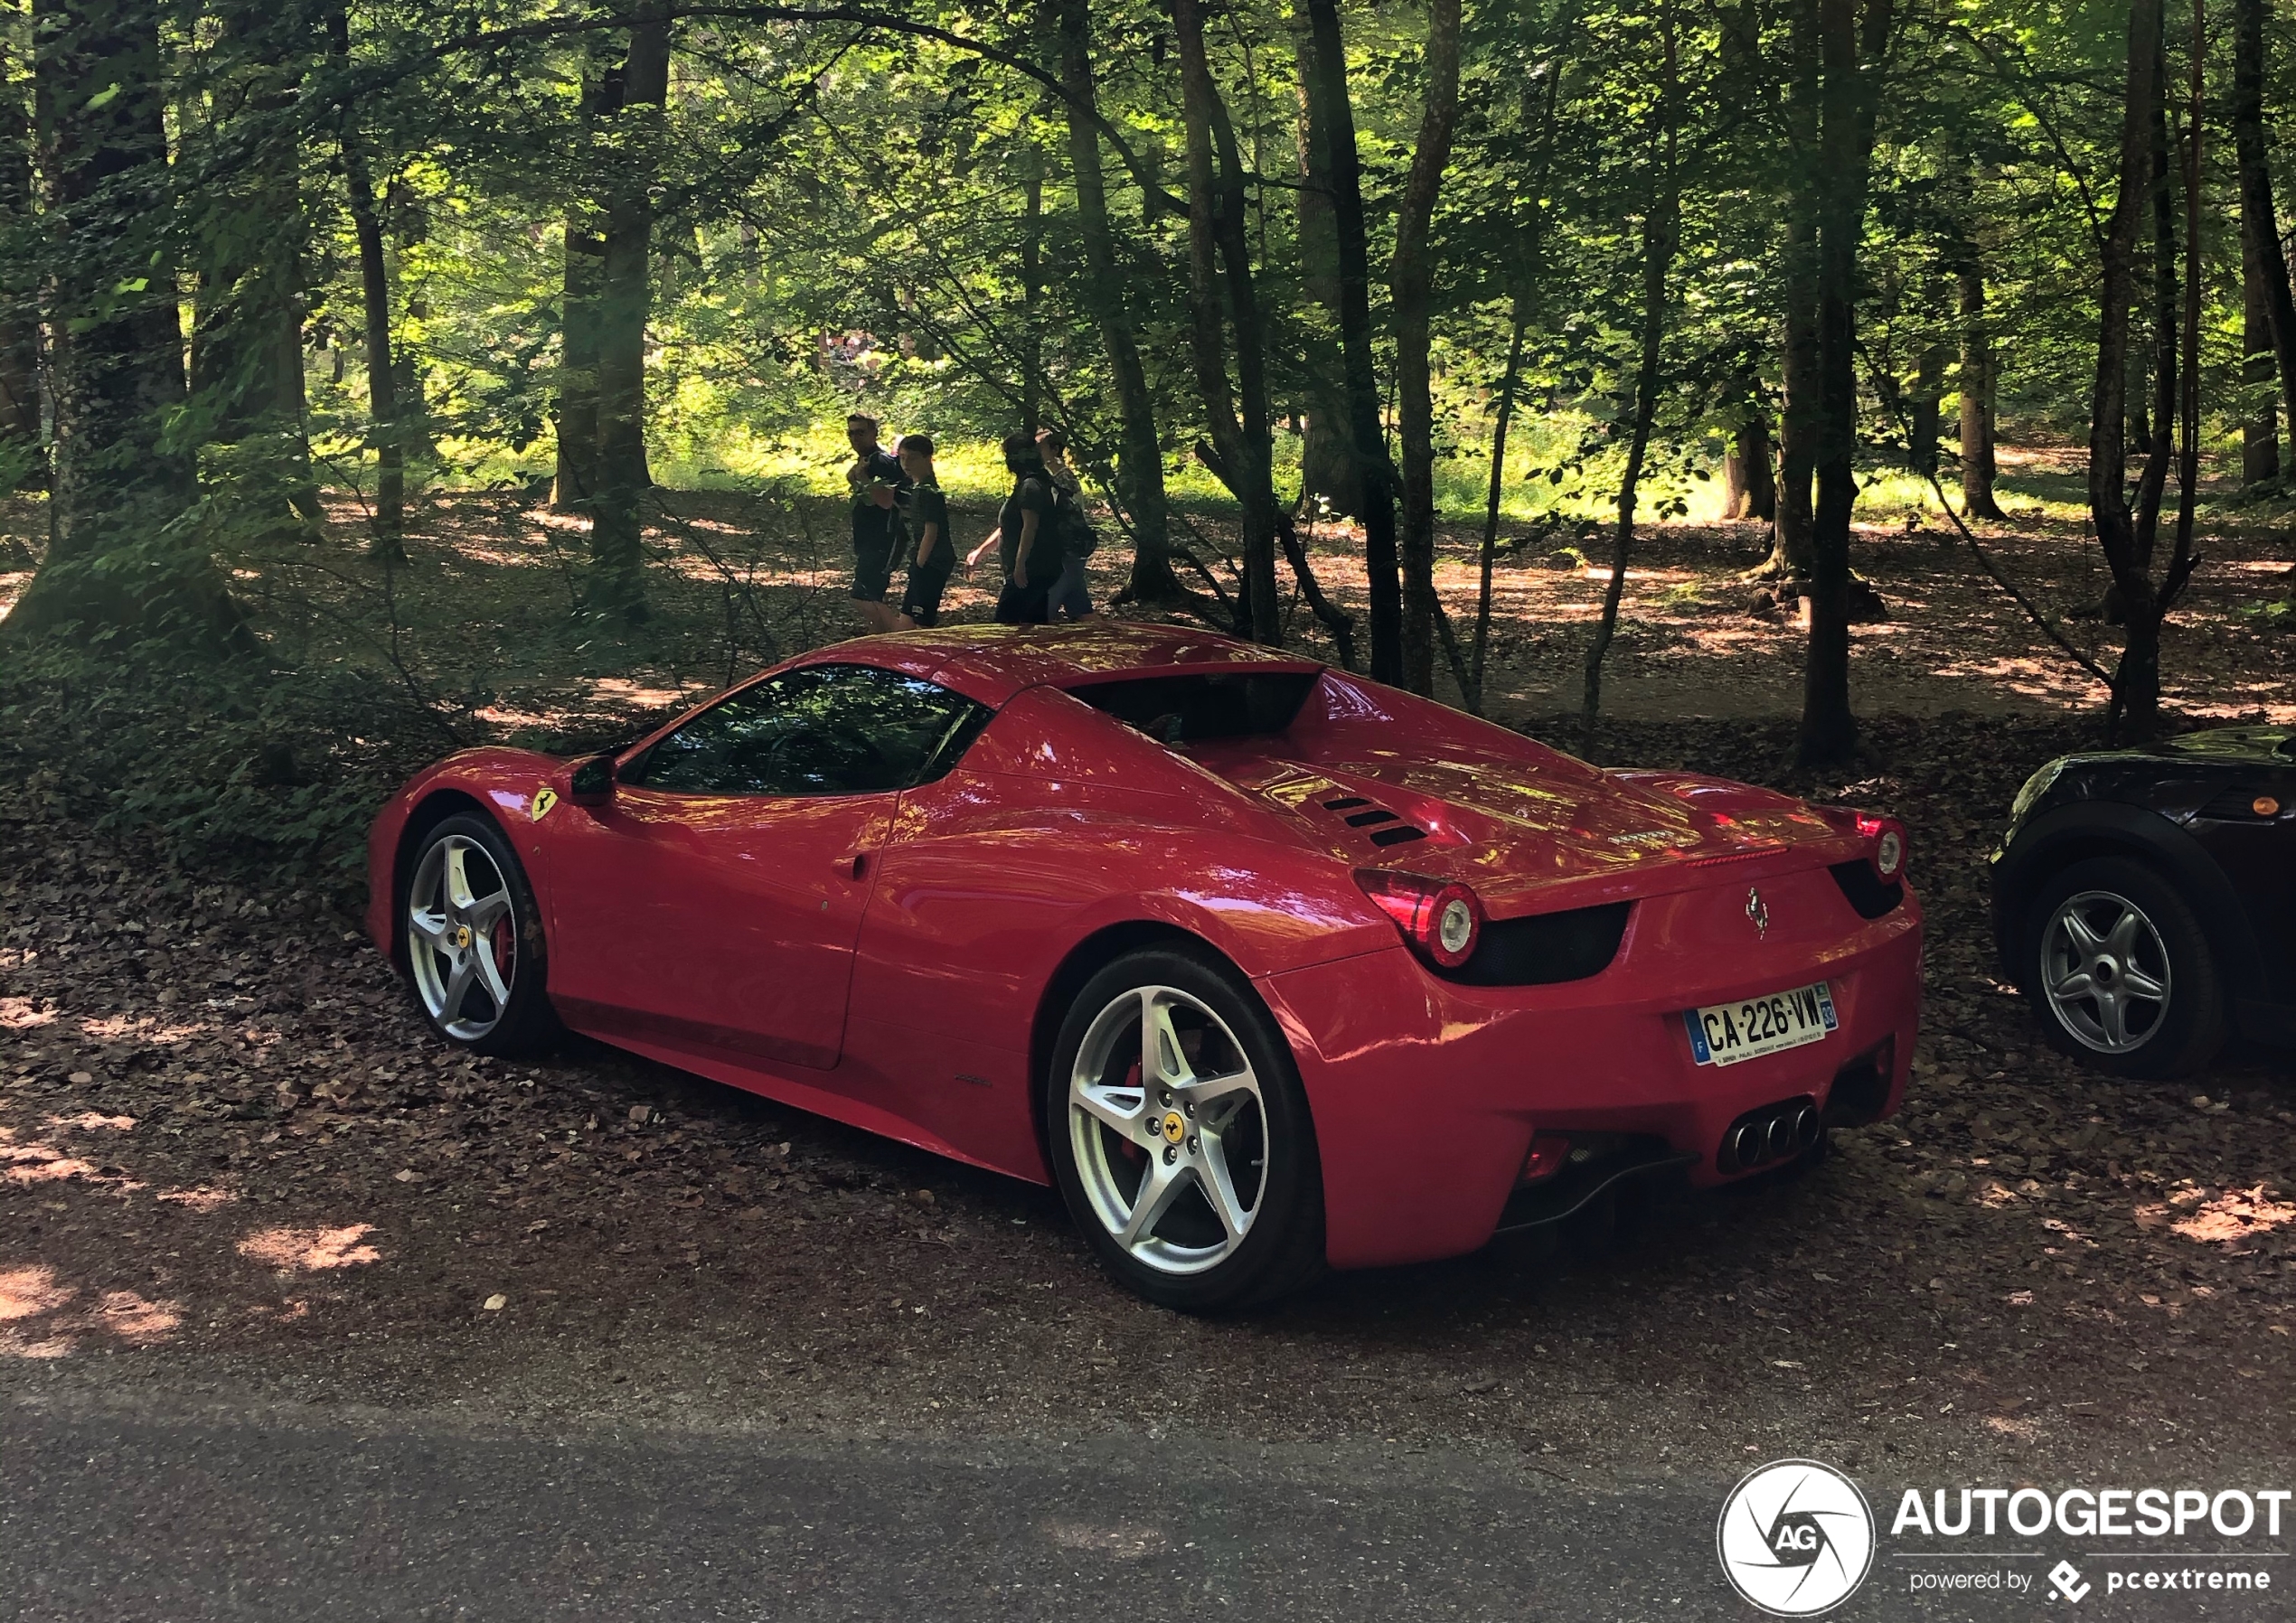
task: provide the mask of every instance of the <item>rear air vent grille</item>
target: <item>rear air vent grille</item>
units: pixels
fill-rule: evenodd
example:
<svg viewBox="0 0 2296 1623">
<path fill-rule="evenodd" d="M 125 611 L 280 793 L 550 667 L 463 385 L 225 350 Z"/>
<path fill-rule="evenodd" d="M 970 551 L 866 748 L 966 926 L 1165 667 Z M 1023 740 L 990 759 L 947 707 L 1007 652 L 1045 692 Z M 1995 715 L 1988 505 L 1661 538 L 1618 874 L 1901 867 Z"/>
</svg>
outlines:
<svg viewBox="0 0 2296 1623">
<path fill-rule="evenodd" d="M 1324 811 L 1340 814 L 1342 821 L 1350 829 L 1368 830 L 1368 838 L 1374 846 L 1386 848 L 1428 839 L 1426 831 L 1402 820 L 1396 812 L 1379 806 L 1364 796 L 1344 795 L 1318 802 Z"/>
<path fill-rule="evenodd" d="M 1498 987 L 1552 984 L 1590 978 L 1606 969 L 1616 956 L 1630 914 L 1631 903 L 1616 903 L 1513 919 L 1487 921 L 1473 956 L 1459 970 L 1446 973 L 1445 979 L 1472 985 Z"/>
</svg>

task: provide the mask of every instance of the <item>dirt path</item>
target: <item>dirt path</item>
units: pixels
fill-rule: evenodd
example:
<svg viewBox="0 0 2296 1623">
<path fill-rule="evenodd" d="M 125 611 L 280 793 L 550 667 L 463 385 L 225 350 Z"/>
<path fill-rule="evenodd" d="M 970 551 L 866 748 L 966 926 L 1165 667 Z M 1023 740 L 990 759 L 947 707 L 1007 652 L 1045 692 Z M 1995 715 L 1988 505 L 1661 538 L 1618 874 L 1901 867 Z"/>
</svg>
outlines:
<svg viewBox="0 0 2296 1623">
<path fill-rule="evenodd" d="M 27 784 L 0 805 L 0 1393 L 232 1393 L 547 1421 L 558 1417 L 871 1438 L 1086 1437 L 1111 1432 L 1478 1448 L 1579 1483 L 1802 1451 L 1882 1476 L 1947 1459 L 2028 1475 L 2175 1449 L 2179 1469 L 2296 1454 L 2296 1101 L 2283 1074 L 2245 1060 L 2174 1088 L 2103 1083 L 2041 1049 L 2027 1011 L 1990 982 L 1981 918 L 1982 848 L 2022 773 L 2070 736 L 2059 723 L 1892 721 L 1875 729 L 1886 769 L 1844 791 L 1908 818 L 1931 920 L 1930 1006 L 1913 1102 L 1900 1121 L 1850 1135 L 1820 1173 L 1674 1213 L 1623 1257 L 1527 1262 L 1491 1256 L 1333 1280 L 1299 1299 L 1239 1322 L 1192 1322 L 1144 1307 L 1102 1283 L 1052 1197 L 585 1044 L 532 1065 L 460 1061 L 429 1039 L 381 962 L 313 898 L 209 882 L 67 822 Z M 1783 724 L 1620 727 L 1611 753 L 1766 776 L 1788 739 Z"/>
</svg>

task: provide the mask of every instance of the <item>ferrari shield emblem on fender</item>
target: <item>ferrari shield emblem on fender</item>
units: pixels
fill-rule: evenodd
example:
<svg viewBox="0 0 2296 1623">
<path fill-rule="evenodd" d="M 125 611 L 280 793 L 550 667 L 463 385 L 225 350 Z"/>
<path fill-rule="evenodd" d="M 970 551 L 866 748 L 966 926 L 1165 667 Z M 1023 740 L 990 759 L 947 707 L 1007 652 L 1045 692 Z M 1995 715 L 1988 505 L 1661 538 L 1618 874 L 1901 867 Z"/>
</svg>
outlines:
<svg viewBox="0 0 2296 1623">
<path fill-rule="evenodd" d="M 544 787 L 538 790 L 532 799 L 530 813 L 531 821 L 540 821 L 557 802 L 559 797 L 553 789 Z"/>
</svg>

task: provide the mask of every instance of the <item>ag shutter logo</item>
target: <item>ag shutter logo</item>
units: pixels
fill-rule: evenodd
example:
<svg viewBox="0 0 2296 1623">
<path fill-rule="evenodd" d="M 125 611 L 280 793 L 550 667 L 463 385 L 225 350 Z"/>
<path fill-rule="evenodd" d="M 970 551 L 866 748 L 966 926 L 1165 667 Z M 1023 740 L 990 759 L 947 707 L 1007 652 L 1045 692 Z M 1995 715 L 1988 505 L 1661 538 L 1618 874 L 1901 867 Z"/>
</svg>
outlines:
<svg viewBox="0 0 2296 1623">
<path fill-rule="evenodd" d="M 1763 1466 L 1744 1478 L 1727 1499 L 1717 1524 L 1717 1553 L 1727 1578 L 1744 1599 L 1769 1615 L 1790 1618 L 1812 1617 L 1832 1609 L 1855 1592 L 1871 1570 L 1877 1535 L 1871 1509 L 1855 1483 L 1830 1467 L 1808 1459 L 1784 1459 Z"/>
</svg>

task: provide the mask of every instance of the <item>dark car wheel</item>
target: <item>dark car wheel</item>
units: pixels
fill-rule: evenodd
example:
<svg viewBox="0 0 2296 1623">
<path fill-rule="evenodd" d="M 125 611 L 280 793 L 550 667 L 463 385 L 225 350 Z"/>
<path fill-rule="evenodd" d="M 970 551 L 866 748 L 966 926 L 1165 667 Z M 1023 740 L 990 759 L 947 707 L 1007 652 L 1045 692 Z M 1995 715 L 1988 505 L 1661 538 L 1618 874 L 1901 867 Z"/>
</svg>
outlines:
<svg viewBox="0 0 2296 1623">
<path fill-rule="evenodd" d="M 489 1055 L 525 1053 L 547 1042 L 559 1029 L 544 988 L 543 939 L 539 911 L 517 858 L 495 825 L 481 816 L 456 814 L 431 829 L 410 866 L 403 913 L 408 965 L 416 998 L 436 1032 L 450 1042 Z"/>
<path fill-rule="evenodd" d="M 2162 1078 L 2178 1075 L 2205 1065 L 2220 1049 L 2225 1032 L 2223 989 L 2200 924 L 2173 887 L 2149 868 L 2125 858 L 2098 858 L 2074 864 L 2044 886 L 2028 919 L 2025 952 L 2028 991 L 2044 1026 L 2059 1047 L 2099 1069 L 2132 1077 Z"/>
<path fill-rule="evenodd" d="M 1289 1048 L 1247 983 L 1226 966 L 1188 952 L 1155 948 L 1129 953 L 1096 974 L 1073 1001 L 1059 1035 L 1045 1081 L 1048 1130 L 1055 1174 L 1071 1213 L 1105 1266 L 1122 1283 L 1160 1306 L 1209 1313 L 1269 1299 L 1304 1285 L 1323 1268 L 1323 1200 L 1313 1127 Z"/>
</svg>

